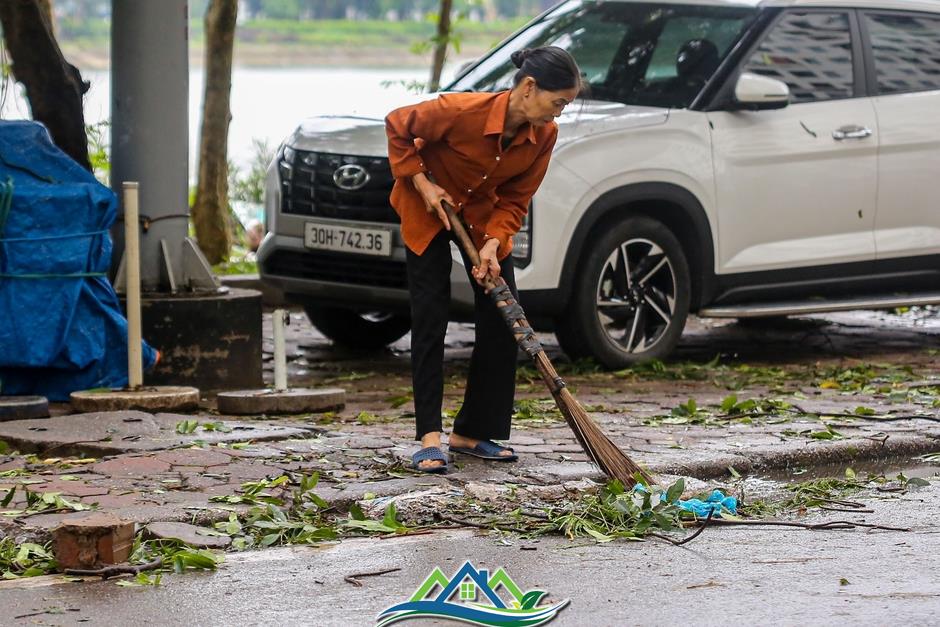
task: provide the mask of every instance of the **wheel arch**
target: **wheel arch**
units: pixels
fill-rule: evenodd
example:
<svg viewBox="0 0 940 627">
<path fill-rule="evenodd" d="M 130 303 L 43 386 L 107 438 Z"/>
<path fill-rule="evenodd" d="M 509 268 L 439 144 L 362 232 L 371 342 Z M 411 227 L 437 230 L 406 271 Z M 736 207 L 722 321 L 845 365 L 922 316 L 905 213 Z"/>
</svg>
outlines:
<svg viewBox="0 0 940 627">
<path fill-rule="evenodd" d="M 598 197 L 587 210 L 576 227 L 565 254 L 560 286 L 565 304 L 570 301 L 575 280 L 580 276 L 580 268 L 586 247 L 593 238 L 614 224 L 630 216 L 642 215 L 661 222 L 676 235 L 687 258 L 692 284 L 690 311 L 696 311 L 713 297 L 715 286 L 713 233 L 704 209 L 696 196 L 683 187 L 670 183 L 653 182 L 633 184 L 611 190 Z"/>
</svg>

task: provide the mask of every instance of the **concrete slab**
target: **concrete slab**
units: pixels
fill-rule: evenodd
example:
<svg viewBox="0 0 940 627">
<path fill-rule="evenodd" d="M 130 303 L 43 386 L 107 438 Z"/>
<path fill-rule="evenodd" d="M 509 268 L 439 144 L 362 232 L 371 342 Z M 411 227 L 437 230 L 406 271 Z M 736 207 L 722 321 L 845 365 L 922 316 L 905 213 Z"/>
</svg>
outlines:
<svg viewBox="0 0 940 627">
<path fill-rule="evenodd" d="M 49 417 L 49 406 L 48 401 L 45 397 L 39 396 L 0 396 L 0 422 L 5 421 Z"/>
<path fill-rule="evenodd" d="M 346 398 L 345 390 L 338 388 L 327 388 L 313 389 L 298 388 L 281 391 L 270 389 L 220 392 L 216 397 L 218 409 L 221 414 L 242 415 L 285 414 L 296 414 L 331 411 L 341 409 L 345 406 Z"/>
<path fill-rule="evenodd" d="M 89 412 L 46 419 L 23 420 L 0 423 L 0 439 L 19 451 L 61 455 L 103 455 L 139 451 L 152 451 L 188 446 L 200 441 L 209 444 L 224 442 L 279 440 L 294 438 L 312 437 L 317 432 L 309 428 L 278 426 L 255 422 L 217 421 L 208 418 L 168 413 L 152 414 L 139 411 Z"/>
<path fill-rule="evenodd" d="M 157 411 L 184 411 L 197 409 L 199 402 L 199 392 L 197 388 L 181 386 L 159 386 L 143 388 L 138 390 L 91 390 L 74 392 L 69 396 L 73 410 L 81 412 L 94 412 L 132 410 Z"/>
</svg>

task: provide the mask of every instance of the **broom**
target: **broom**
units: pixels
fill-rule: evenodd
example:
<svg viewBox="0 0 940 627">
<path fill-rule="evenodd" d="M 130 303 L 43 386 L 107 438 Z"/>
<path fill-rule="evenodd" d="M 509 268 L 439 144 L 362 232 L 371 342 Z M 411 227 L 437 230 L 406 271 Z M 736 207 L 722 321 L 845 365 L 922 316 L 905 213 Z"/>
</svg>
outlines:
<svg viewBox="0 0 940 627">
<path fill-rule="evenodd" d="M 484 285 L 515 337 L 518 344 L 532 359 L 542 379 L 550 391 L 556 403 L 586 454 L 603 473 L 612 478 L 620 480 L 626 487 L 633 487 L 640 479 L 649 484 L 653 483 L 651 477 L 614 444 L 591 418 L 567 388 L 563 379 L 559 376 L 528 323 L 521 307 L 515 300 L 505 280 L 501 276 L 494 280 L 487 276 Z M 454 234 L 474 266 L 480 266 L 479 253 L 469 236 L 461 217 L 457 216 L 448 202 L 442 201 L 442 205 L 450 222 Z"/>
</svg>

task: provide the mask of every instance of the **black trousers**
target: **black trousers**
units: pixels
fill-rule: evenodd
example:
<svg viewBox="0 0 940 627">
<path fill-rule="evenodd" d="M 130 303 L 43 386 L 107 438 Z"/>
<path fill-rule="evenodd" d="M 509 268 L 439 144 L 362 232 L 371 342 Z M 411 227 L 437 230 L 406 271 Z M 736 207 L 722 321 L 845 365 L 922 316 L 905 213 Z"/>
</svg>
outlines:
<svg viewBox="0 0 940 627">
<path fill-rule="evenodd" d="M 443 369 L 444 342 L 449 318 L 451 255 L 451 233 L 443 229 L 432 241 L 421 256 L 407 250 L 407 271 L 411 300 L 412 335 L 411 352 L 417 440 L 429 432 L 442 431 Z M 518 346 L 516 341 L 493 301 L 473 279 L 467 257 L 461 250 L 468 276 L 474 288 L 475 318 L 475 339 L 463 404 L 455 420 L 453 433 L 479 439 L 509 439 L 513 407 Z M 518 300 L 511 256 L 501 262 L 501 274 Z"/>
</svg>

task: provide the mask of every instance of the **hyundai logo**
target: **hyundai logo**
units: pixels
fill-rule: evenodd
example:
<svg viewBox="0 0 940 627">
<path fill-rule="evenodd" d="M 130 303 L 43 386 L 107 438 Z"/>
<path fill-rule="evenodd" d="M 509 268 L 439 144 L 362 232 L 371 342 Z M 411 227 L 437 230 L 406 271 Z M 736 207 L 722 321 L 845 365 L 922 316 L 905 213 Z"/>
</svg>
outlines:
<svg viewBox="0 0 940 627">
<path fill-rule="evenodd" d="M 342 189 L 351 191 L 360 189 L 366 185 L 370 179 L 370 176 L 366 169 L 359 165 L 355 164 L 348 164 L 340 167 L 333 173 L 333 179 L 336 186 Z"/>
</svg>

